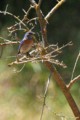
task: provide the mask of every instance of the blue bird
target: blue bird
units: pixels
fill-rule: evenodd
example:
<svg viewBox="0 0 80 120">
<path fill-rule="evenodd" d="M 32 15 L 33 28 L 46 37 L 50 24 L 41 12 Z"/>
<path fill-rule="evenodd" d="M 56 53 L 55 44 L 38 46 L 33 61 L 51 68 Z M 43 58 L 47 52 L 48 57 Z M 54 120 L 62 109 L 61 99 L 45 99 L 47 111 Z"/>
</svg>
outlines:
<svg viewBox="0 0 80 120">
<path fill-rule="evenodd" d="M 33 35 L 35 34 L 35 33 L 31 31 L 27 31 L 29 32 L 26 32 L 24 36 L 19 45 L 18 52 L 18 54 L 24 54 L 28 53 L 29 54 L 28 55 L 30 54 L 27 52 L 30 52 L 29 51 L 32 47 L 34 43 Z"/>
</svg>

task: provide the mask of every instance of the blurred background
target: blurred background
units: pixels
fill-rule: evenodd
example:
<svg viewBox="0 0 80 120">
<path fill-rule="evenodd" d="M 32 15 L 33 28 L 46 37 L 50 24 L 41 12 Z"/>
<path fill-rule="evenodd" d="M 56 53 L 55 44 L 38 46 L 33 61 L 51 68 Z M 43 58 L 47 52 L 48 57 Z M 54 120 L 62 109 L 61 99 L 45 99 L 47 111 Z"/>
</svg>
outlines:
<svg viewBox="0 0 80 120">
<path fill-rule="evenodd" d="M 16 119 L 23 120 L 39 120 L 40 118 L 43 102 L 43 98 L 47 79 L 48 79 L 50 73 L 45 66 L 41 63 L 29 63 L 25 65 L 24 69 L 20 72 L 19 71 L 22 67 L 24 65 L 17 65 L 12 67 L 8 67 L 8 63 L 12 62 L 15 58 L 10 56 L 16 56 L 18 48 L 18 45 L 10 45 L 8 46 L 0 47 L 0 120 L 18 120 Z M 59 57 L 57 58 L 61 61 L 65 61 L 64 62 L 67 66 L 66 70 L 59 66 L 56 66 L 59 72 L 63 78 L 66 83 L 66 85 L 70 81 L 73 68 L 75 61 L 80 49 L 80 0 L 66 0 L 66 1 L 51 17 L 47 28 L 48 30 L 48 41 L 50 44 L 54 44 L 58 43 L 59 47 L 71 41 L 73 42 L 73 46 L 69 46 L 63 49 L 63 51 Z M 44 120 L 62 120 L 62 116 L 64 116 L 64 119 L 69 120 L 74 120 L 72 111 L 71 110 L 64 96 L 56 82 L 51 78 L 50 84 L 48 90 L 48 94 L 46 100 L 46 106 L 44 110 L 43 119 Z M 27 11 L 30 5 L 30 4 L 29 0 L 0 0 L 0 11 L 1 11 L 5 10 L 7 3 L 8 5 L 8 12 L 10 12 L 17 16 L 20 16 L 20 18 L 23 18 L 24 12 L 21 10 L 23 9 Z M 0 37 L 3 37 L 7 39 L 14 40 L 14 38 L 9 38 L 8 35 L 9 34 L 7 28 L 11 26 L 17 22 L 13 17 L 6 15 L 0 14 Z M 55 0 L 43 0 L 41 8 L 43 12 L 44 16 L 45 15 L 50 11 L 52 7 L 56 5 L 57 1 Z M 71 92 L 78 106 L 80 107 L 80 81 L 79 81 L 71 88 Z M 80 61 L 79 59 L 74 75 L 74 77 L 80 74 Z M 33 9 L 30 13 L 29 17 L 35 16 L 35 12 Z M 23 33 L 19 32 L 18 35 L 21 40 L 23 36 Z M 36 31 L 40 31 L 39 26 L 38 28 L 37 26 Z M 1 40 L 0 38 L 0 42 L 3 42 L 2 38 Z"/>
</svg>

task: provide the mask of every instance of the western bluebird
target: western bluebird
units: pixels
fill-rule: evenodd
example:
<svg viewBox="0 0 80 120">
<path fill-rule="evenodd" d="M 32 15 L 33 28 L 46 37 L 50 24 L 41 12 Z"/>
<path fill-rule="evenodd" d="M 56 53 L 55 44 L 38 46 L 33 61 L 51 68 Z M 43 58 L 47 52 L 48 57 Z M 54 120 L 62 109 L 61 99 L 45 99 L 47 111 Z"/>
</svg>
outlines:
<svg viewBox="0 0 80 120">
<path fill-rule="evenodd" d="M 30 31 L 28 32 L 26 32 L 23 38 L 20 43 L 18 50 L 18 54 L 25 54 L 27 53 L 30 54 L 28 53 L 30 49 L 31 49 L 34 42 L 33 36 L 34 34 L 34 32 Z"/>
</svg>

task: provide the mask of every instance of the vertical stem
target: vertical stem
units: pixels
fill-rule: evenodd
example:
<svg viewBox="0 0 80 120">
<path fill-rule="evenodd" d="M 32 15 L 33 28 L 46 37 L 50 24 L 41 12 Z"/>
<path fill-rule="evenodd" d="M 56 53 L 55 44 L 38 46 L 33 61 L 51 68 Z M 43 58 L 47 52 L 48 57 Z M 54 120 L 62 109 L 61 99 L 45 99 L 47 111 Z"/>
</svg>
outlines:
<svg viewBox="0 0 80 120">
<path fill-rule="evenodd" d="M 51 71 L 52 75 L 55 79 L 59 86 L 63 92 L 72 110 L 76 118 L 76 120 L 80 120 L 80 112 L 71 94 L 69 90 L 66 86 L 62 78 L 59 73 L 58 73 L 56 69 L 53 65 L 54 64 L 49 63 L 51 62 L 44 61 L 44 63 L 49 70 Z M 45 44 L 43 45 L 46 46 L 48 45 L 47 38 L 47 26 L 45 18 L 43 18 L 43 16 L 41 12 L 40 7 L 38 4 L 35 4 L 34 7 L 36 11 L 38 18 L 39 16 L 39 21 L 41 29 L 43 39 Z M 35 3 L 33 1 L 35 0 L 29 0 L 33 2 L 33 4 Z M 42 53 L 45 54 L 45 51 Z"/>
<path fill-rule="evenodd" d="M 40 7 L 39 5 L 36 5 L 35 9 L 36 7 L 36 13 L 39 18 L 40 28 L 41 28 L 42 38 L 44 45 L 45 46 L 49 45 L 48 44 L 47 39 L 47 30 L 46 26 L 47 28 L 47 23 L 42 14 L 42 10 L 41 12 Z"/>
<path fill-rule="evenodd" d="M 76 120 L 80 120 L 80 112 L 77 105 L 76 104 L 72 96 L 71 95 L 71 94 L 69 90 L 66 86 L 62 78 L 59 73 L 58 73 L 56 69 L 51 63 L 47 62 L 45 62 L 46 65 L 49 70 L 51 71 L 53 78 L 55 78 L 56 81 L 63 92 L 72 110 L 76 118 Z"/>
</svg>

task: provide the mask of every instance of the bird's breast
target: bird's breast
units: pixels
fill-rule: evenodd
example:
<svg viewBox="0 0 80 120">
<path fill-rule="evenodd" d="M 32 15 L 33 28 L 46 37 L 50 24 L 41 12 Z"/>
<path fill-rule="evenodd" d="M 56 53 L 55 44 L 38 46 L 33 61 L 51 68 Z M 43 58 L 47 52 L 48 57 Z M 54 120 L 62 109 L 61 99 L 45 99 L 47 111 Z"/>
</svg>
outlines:
<svg viewBox="0 0 80 120">
<path fill-rule="evenodd" d="M 25 53 L 29 51 L 32 47 L 33 43 L 33 40 L 25 40 L 22 44 L 20 49 L 20 53 Z"/>
</svg>

